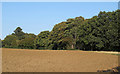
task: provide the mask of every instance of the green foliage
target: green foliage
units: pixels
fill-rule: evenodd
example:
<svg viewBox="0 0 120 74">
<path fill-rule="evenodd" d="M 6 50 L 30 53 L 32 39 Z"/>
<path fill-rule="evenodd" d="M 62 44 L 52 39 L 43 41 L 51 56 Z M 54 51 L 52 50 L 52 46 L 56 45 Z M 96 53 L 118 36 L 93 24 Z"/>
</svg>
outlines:
<svg viewBox="0 0 120 74">
<path fill-rule="evenodd" d="M 2 45 L 3 47 L 12 48 L 26 48 L 33 49 L 34 47 L 34 40 L 36 36 L 36 35 L 29 33 L 31 34 L 25 33 L 24 33 L 20 27 L 19 28 L 18 26 L 14 32 L 16 33 L 12 33 L 12 35 L 5 36 L 7 37 L 2 41 Z"/>
<path fill-rule="evenodd" d="M 110 12 L 106 12 L 104 11 L 99 13 L 98 16 L 93 16 L 92 18 L 88 19 L 84 19 L 82 16 L 74 18 L 71 18 L 66 21 L 56 24 L 53 28 L 51 32 L 47 31 L 40 32 L 37 36 L 33 34 L 24 33 L 20 27 L 17 27 L 13 34 L 12 35 L 8 35 L 3 41 L 3 47 L 12 47 L 27 48 L 34 49 L 32 48 L 41 49 L 51 49 L 56 50 L 71 49 L 76 50 L 74 49 L 86 50 L 105 51 L 103 50 L 112 51 L 120 51 L 120 45 L 119 47 L 120 41 L 120 27 L 119 29 L 120 23 L 120 10 L 115 10 L 117 11 Z"/>
<path fill-rule="evenodd" d="M 76 29 L 78 29 L 76 27 L 84 21 L 84 18 L 80 16 L 81 17 L 77 17 L 74 19 L 69 19 L 65 22 L 62 22 L 55 25 L 53 29 L 50 33 L 49 38 L 50 41 L 49 42 L 50 47 L 53 46 L 52 48 L 59 49 L 68 49 L 72 47 L 74 45 L 75 47 L 76 44 L 77 37 L 77 33 Z M 72 48 L 73 50 L 74 48 L 74 47 Z"/>
<path fill-rule="evenodd" d="M 48 46 L 48 41 L 49 31 L 44 31 L 39 34 L 37 36 L 34 41 L 34 44 L 36 49 L 47 48 Z"/>
<path fill-rule="evenodd" d="M 9 48 L 13 47 L 17 47 L 16 38 L 16 36 L 14 35 L 10 35 L 6 36 L 7 37 L 3 40 L 2 45 L 4 47 L 8 47 Z"/>
<path fill-rule="evenodd" d="M 34 38 L 30 37 L 23 39 L 20 41 L 19 42 L 18 48 L 27 49 L 28 48 L 29 49 L 33 49 L 34 47 Z"/>
<path fill-rule="evenodd" d="M 13 34 L 13 35 L 17 35 L 15 36 L 20 40 L 24 38 L 24 33 L 20 27 L 17 27 Z"/>
<path fill-rule="evenodd" d="M 24 34 L 24 38 L 22 39 L 30 37 L 32 38 L 36 38 L 36 35 L 31 33 L 30 34 L 26 33 Z"/>
<path fill-rule="evenodd" d="M 59 48 L 60 40 L 64 38 L 65 38 L 65 37 L 64 33 L 65 35 L 64 31 L 66 30 L 67 26 L 66 22 L 62 22 L 60 23 L 55 25 L 52 31 L 51 30 L 48 40 L 49 38 L 49 44 L 48 44 L 51 49 L 61 49 Z"/>
<path fill-rule="evenodd" d="M 114 12 L 107 12 L 109 13 L 104 12 L 100 12 L 98 15 L 98 16 L 99 17 L 95 16 L 92 18 L 86 21 L 83 25 L 84 26 L 79 26 L 79 32 L 77 33 L 81 33 L 79 35 L 80 40 L 79 38 L 80 42 L 83 42 L 85 46 L 90 47 L 88 48 L 84 48 L 84 49 L 88 50 L 86 49 L 97 50 L 111 50 L 115 51 L 113 50 L 114 48 L 118 49 L 119 45 L 119 41 L 117 40 L 119 40 L 118 36 L 119 24 L 117 23 L 118 21 L 116 17 L 118 16 L 118 13 Z"/>
</svg>

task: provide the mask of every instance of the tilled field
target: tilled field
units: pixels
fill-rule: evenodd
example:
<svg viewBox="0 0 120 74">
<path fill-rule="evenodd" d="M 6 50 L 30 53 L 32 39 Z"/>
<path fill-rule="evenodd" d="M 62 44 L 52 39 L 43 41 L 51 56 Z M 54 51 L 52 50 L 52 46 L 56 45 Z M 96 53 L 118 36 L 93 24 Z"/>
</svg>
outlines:
<svg viewBox="0 0 120 74">
<path fill-rule="evenodd" d="M 60 50 L 36 50 L 18 49 L 11 49 L 3 48 L 2 51 L 2 71 L 5 72 L 97 72 L 97 70 L 111 69 L 112 68 L 118 66 L 118 57 L 119 56 L 115 55 L 100 53 L 84 51 Z"/>
</svg>

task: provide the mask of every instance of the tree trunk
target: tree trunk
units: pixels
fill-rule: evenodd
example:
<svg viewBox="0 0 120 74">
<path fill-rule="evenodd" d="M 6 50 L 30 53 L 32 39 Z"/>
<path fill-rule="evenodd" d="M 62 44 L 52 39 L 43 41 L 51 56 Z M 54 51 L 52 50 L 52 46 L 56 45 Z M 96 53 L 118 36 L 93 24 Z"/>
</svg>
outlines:
<svg viewBox="0 0 120 74">
<path fill-rule="evenodd" d="M 72 45 L 71 47 L 73 50 L 74 46 L 74 45 Z"/>
</svg>

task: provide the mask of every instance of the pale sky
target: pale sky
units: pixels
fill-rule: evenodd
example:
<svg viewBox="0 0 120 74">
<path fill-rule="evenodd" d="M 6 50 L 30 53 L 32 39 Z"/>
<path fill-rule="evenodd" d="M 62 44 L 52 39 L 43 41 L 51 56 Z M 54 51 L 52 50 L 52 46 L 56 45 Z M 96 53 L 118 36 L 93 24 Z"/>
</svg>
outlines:
<svg viewBox="0 0 120 74">
<path fill-rule="evenodd" d="M 3 2 L 2 5 L 2 39 L 4 39 L 6 35 L 10 35 L 18 26 L 22 28 L 24 32 L 38 34 L 42 31 L 48 30 L 51 31 L 55 24 L 59 23 L 63 21 L 65 21 L 69 18 L 74 18 L 79 16 L 83 16 L 85 18 L 90 18 L 96 15 L 101 11 L 106 11 L 106 12 L 110 11 L 114 11 L 118 9 L 118 2 Z"/>
</svg>

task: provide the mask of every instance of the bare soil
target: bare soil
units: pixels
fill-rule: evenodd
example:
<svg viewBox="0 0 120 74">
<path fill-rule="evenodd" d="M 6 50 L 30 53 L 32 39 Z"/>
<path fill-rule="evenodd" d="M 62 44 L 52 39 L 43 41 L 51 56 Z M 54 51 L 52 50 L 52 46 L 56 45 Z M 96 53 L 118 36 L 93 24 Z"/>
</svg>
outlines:
<svg viewBox="0 0 120 74">
<path fill-rule="evenodd" d="M 118 57 L 117 55 L 113 55 L 109 54 L 99 53 L 86 51 L 82 51 L 64 50 L 37 50 L 19 49 L 14 49 L 2 48 L 2 72 L 97 72 L 97 70 L 101 70 L 110 69 L 114 67 L 118 66 Z"/>
</svg>

